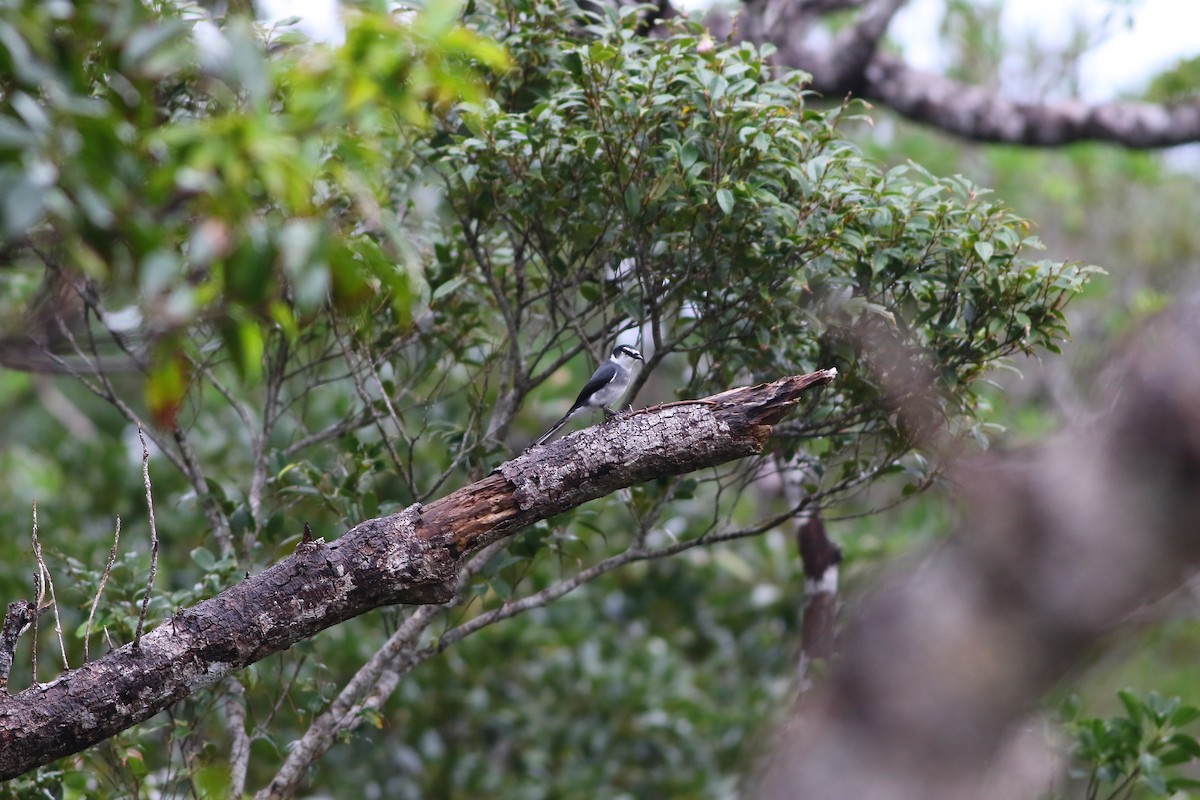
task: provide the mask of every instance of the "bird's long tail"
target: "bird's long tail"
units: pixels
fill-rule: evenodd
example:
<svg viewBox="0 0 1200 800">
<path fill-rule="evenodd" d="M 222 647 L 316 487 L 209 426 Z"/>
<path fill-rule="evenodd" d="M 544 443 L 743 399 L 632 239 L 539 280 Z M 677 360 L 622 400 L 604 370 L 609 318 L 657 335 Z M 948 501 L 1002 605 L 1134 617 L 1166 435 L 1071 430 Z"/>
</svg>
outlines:
<svg viewBox="0 0 1200 800">
<path fill-rule="evenodd" d="M 572 409 L 550 428 L 544 435 L 534 442 L 534 446 L 539 446 L 543 444 L 561 428 L 562 428 L 575 412 L 575 409 Z"/>
</svg>

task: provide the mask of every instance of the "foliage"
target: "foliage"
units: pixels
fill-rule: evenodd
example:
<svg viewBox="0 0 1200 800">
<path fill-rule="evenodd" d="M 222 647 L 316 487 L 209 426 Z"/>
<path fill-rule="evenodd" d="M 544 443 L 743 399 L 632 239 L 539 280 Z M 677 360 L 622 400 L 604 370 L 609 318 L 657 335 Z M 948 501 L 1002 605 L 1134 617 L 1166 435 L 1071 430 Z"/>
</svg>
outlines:
<svg viewBox="0 0 1200 800">
<path fill-rule="evenodd" d="M 1154 691 L 1142 697 L 1128 689 L 1117 693 L 1126 713 L 1105 719 L 1078 717 L 1077 701 L 1064 707 L 1068 728 L 1075 741 L 1072 751 L 1075 764 L 1070 776 L 1086 783 L 1083 796 L 1090 800 L 1154 796 L 1167 797 L 1188 789 L 1200 788 L 1200 781 L 1180 774 L 1184 767 L 1200 758 L 1200 741 L 1186 730 L 1200 715 L 1200 708 L 1182 703 L 1178 697 L 1165 699 Z"/>
<path fill-rule="evenodd" d="M 186 328 L 211 318 L 224 350 L 243 375 L 257 375 L 269 332 L 280 328 L 291 336 L 330 300 L 341 309 L 367 308 L 378 301 L 380 284 L 403 326 L 422 300 L 423 281 L 409 266 L 408 240 L 394 205 L 407 189 L 414 129 L 435 107 L 480 96 L 470 58 L 501 68 L 506 60 L 497 48 L 456 25 L 453 5 L 441 4 L 407 25 L 382 10 L 358 9 L 348 15 L 345 45 L 337 50 L 287 46 L 295 37 L 257 34 L 246 20 L 233 19 L 220 31 L 195 6 L 112 0 L 45 3 L 29 0 L 5 5 L 0 25 L 4 38 L 0 111 L 0 181 L 5 244 L 19 271 L 78 271 L 105 289 L 136 287 L 137 293 L 115 292 L 105 298 L 137 304 L 142 328 L 162 336 L 146 391 L 155 418 L 171 425 L 187 390 Z M 267 59 L 270 45 L 281 51 Z"/>
<path fill-rule="evenodd" d="M 1200 90 L 1200 57 L 1179 59 L 1179 61 L 1153 78 L 1144 95 L 1148 101 L 1158 103 L 1180 103 L 1193 101 Z"/>
<path fill-rule="evenodd" d="M 500 305 L 514 357 L 535 375 L 541 361 L 562 351 L 561 340 L 583 331 L 595 350 L 615 332 L 639 328 L 653 346 L 652 366 L 673 352 L 687 356 L 682 395 L 834 364 L 848 377 L 794 433 L 792 448 L 819 436 L 836 452 L 857 453 L 873 437 L 888 440 L 874 463 L 867 456 L 847 462 L 847 472 L 870 473 L 912 446 L 911 433 L 895 415 L 912 393 L 935 387 L 935 416 L 958 423 L 974 409 L 973 383 L 988 365 L 1007 355 L 1050 347 L 1063 336 L 1062 307 L 1090 273 L 1071 264 L 1027 261 L 1024 253 L 1039 246 L 1022 221 L 962 178 L 937 179 L 914 165 L 883 171 L 839 137 L 835 126 L 845 110 L 823 113 L 804 109 L 800 73 L 774 80 L 750 45 L 699 54 L 697 30 L 686 30 L 659 43 L 639 40 L 627 20 L 615 35 L 600 22 L 590 28 L 596 40 L 539 47 L 546 80 L 557 89 L 508 111 L 496 100 L 463 117 L 471 135 L 448 147 L 449 164 L 459 165 L 447 189 L 464 241 L 441 256 L 458 273 L 467 267 Z"/>
<path fill-rule="evenodd" d="M 997 377 L 999 390 L 982 398 L 993 406 L 992 418 L 1007 426 L 1006 442 L 1039 441 L 1080 410 L 1102 408 L 1109 394 L 1107 364 L 1125 345 L 1127 335 L 1164 308 L 1193 280 L 1197 247 L 1195 217 L 1200 211 L 1193 147 L 1164 152 L 1134 151 L 1091 142 L 1057 149 L 971 144 L 907 122 L 879 108 L 873 127 L 855 135 L 869 155 L 892 165 L 916 161 L 943 175 L 961 170 L 996 191 L 1022 215 L 1036 221 L 1035 230 L 1053 255 L 1102 260 L 1110 269 L 1110 280 L 1093 281 L 1067 314 L 1073 340 L 1061 359 L 1014 359 L 1020 372 Z M 1197 637 L 1191 613 L 1178 620 L 1168 616 L 1121 631 L 1106 642 L 1097 664 L 1075 676 L 1064 689 L 1081 697 L 1067 721 L 1083 717 L 1099 717 L 1117 688 L 1130 684 L 1156 688 L 1161 696 L 1181 695 L 1184 703 L 1195 703 Z M 981 52 L 969 52 L 970 41 L 960 32 L 984 27 L 993 10 L 989 4 L 978 6 L 980 19 L 960 25 L 958 39 L 943 50 L 954 62 L 949 69 L 987 87 L 1001 85 L 1012 92 L 1036 86 L 1035 97 L 1055 97 L 1075 95 L 1078 80 L 1089 78 L 1086 63 L 1079 63 L 1089 44 L 1073 41 L 1066 52 L 1046 52 L 1048 45 L 1033 47 L 1011 38 Z M 927 520 L 951 504 L 953 498 L 939 489 L 912 501 L 910 510 L 838 525 L 839 535 L 853 544 L 876 541 L 884 531 L 888 545 L 901 551 L 914 539 L 951 526 Z M 1143 99 L 1168 102 L 1185 100 L 1195 84 L 1189 76 L 1194 60 L 1183 60 L 1152 81 Z M 1070 782 L 1064 796 L 1081 797 L 1094 764 L 1079 761 L 1080 780 Z M 1091 31 L 1090 43 L 1105 42 L 1108 30 Z M 995 52 L 1003 52 L 1003 69 L 987 63 Z M 1186 766 L 1168 770 L 1168 775 L 1196 774 Z M 970 4 L 954 4 L 954 13 L 972 13 Z M 1135 796 L 1150 796 L 1144 786 Z M 861 555 L 848 559 L 861 566 Z"/>
<path fill-rule="evenodd" d="M 664 40 L 638 38 L 634 10 L 590 18 L 571 6 L 535 0 L 432 6 L 413 18 L 357 4 L 341 46 L 319 46 L 233 18 L 218 25 L 187 4 L 86 0 L 3 6 L 0 200 L 11 264 L 0 271 L 0 304 L 29 333 L 50 296 L 52 364 L 72 369 L 128 351 L 132 374 L 105 370 L 58 382 L 0 373 L 0 402 L 13 421 L 4 438 L 3 522 L 24 531 L 29 500 L 41 499 L 42 539 L 59 579 L 74 663 L 118 512 L 124 521 L 119 555 L 94 630 L 127 639 L 149 557 L 135 424 L 146 418 L 164 569 L 151 606 L 156 621 L 288 553 L 306 523 L 328 539 L 356 521 L 436 496 L 489 470 L 558 413 L 606 347 L 641 336 L 649 361 L 637 387 L 662 400 L 833 365 L 845 376 L 788 427 L 768 457 L 804 469 L 809 501 L 830 505 L 902 468 L 922 487 L 940 466 L 918 451 L 934 431 L 977 433 L 980 377 L 1010 355 L 1053 349 L 1065 333 L 1062 308 L 1092 272 L 1070 263 L 1030 260 L 1028 224 L 963 178 L 938 178 L 914 164 L 884 170 L 841 135 L 854 108 L 810 109 L 800 74 L 775 74 L 752 46 L 702 48 L 699 28 L 682 22 Z M 365 708 L 346 728 L 369 743 L 335 748 L 314 781 L 326 787 L 373 758 L 409 765 L 386 787 L 400 795 L 552 796 L 524 777 L 560 767 L 588 796 L 725 792 L 750 759 L 742 734 L 784 702 L 802 573 L 782 533 L 708 552 L 701 535 L 749 536 L 790 505 L 771 488 L 774 465 L 763 458 L 713 474 L 644 485 L 525 532 L 479 571 L 460 600 L 414 633 L 402 673 L 433 657 L 482 614 L 557 587 L 625 552 L 660 555 L 681 544 L 697 548 L 670 562 L 607 574 L 566 599 L 466 640 L 402 681 L 392 705 Z M 354 673 L 413 612 L 389 610 L 347 623 L 239 675 L 254 750 L 251 783 L 264 782 Z M 228 780 L 220 686 L 85 758 L 110 784 L 182 792 Z M 23 594 L 28 557 L 0 566 L 8 596 Z M 526 743 L 522 752 L 488 750 L 510 735 Z M 86 769 L 68 769 L 70 779 L 102 792 Z"/>
</svg>

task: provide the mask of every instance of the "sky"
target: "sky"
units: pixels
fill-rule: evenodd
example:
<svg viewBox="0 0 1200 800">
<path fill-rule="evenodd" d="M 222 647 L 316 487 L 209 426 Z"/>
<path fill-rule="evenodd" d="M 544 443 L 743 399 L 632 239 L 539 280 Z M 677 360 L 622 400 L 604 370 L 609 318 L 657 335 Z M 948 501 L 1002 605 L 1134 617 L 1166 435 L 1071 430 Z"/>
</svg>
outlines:
<svg viewBox="0 0 1200 800">
<path fill-rule="evenodd" d="M 1200 4 L 1194 0 L 1133 0 L 1127 3 L 1116 0 L 1005 0 L 1001 24 L 1006 42 L 1020 42 L 1034 40 L 1050 47 L 1062 47 L 1068 43 L 1076 19 L 1090 24 L 1089 28 L 1108 31 L 1104 41 L 1089 51 L 1081 60 L 1082 96 L 1091 101 L 1106 100 L 1144 87 L 1150 76 L 1170 66 L 1181 57 L 1200 55 Z M 898 42 L 929 43 L 905 48 L 905 58 L 914 66 L 935 70 L 944 66 L 937 59 L 936 36 L 945 0 L 910 0 L 889 28 L 889 37 Z M 1110 17 L 1108 24 L 1104 25 L 1106 15 Z"/>
<path fill-rule="evenodd" d="M 1099 23 L 1109 14 L 1112 18 L 1105 41 L 1085 55 L 1082 64 L 1082 96 L 1093 101 L 1109 99 L 1144 86 L 1148 77 L 1183 56 L 1200 54 L 1200 2 L 1190 0 L 1005 0 L 1002 24 L 1006 40 L 1016 42 L 1034 40 L 1050 46 L 1063 45 L 1068 39 L 1075 19 Z M 937 44 L 938 26 L 945 0 L 911 0 L 893 22 L 888 36 L 903 44 L 906 59 L 915 66 L 936 70 L 940 69 Z M 265 18 L 276 19 L 294 15 L 304 18 L 301 28 L 320 39 L 337 30 L 337 0 L 256 0 Z M 684 0 L 683 6 L 703 5 L 709 0 Z M 1127 17 L 1132 20 L 1132 27 L 1124 25 Z"/>
</svg>

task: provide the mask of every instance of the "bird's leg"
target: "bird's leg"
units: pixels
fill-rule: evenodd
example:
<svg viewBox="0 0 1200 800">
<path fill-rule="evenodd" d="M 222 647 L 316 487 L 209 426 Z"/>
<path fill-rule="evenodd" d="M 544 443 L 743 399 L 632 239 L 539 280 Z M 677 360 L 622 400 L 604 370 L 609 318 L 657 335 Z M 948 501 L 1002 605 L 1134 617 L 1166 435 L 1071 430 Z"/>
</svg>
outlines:
<svg viewBox="0 0 1200 800">
<path fill-rule="evenodd" d="M 606 421 L 612 418 L 618 414 L 615 412 L 611 409 L 606 406 L 601 406 L 602 411 L 604 412 Z"/>
</svg>

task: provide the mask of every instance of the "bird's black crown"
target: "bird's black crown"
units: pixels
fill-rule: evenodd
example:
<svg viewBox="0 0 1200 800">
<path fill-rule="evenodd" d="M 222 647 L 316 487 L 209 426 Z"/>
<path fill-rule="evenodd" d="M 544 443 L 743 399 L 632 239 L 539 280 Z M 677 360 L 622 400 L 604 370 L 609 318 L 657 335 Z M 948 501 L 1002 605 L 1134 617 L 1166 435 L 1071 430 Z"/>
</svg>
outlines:
<svg viewBox="0 0 1200 800">
<path fill-rule="evenodd" d="M 638 350 L 626 345 L 619 345 L 614 348 L 612 355 L 613 357 L 626 356 L 640 361 L 644 359 Z"/>
</svg>

